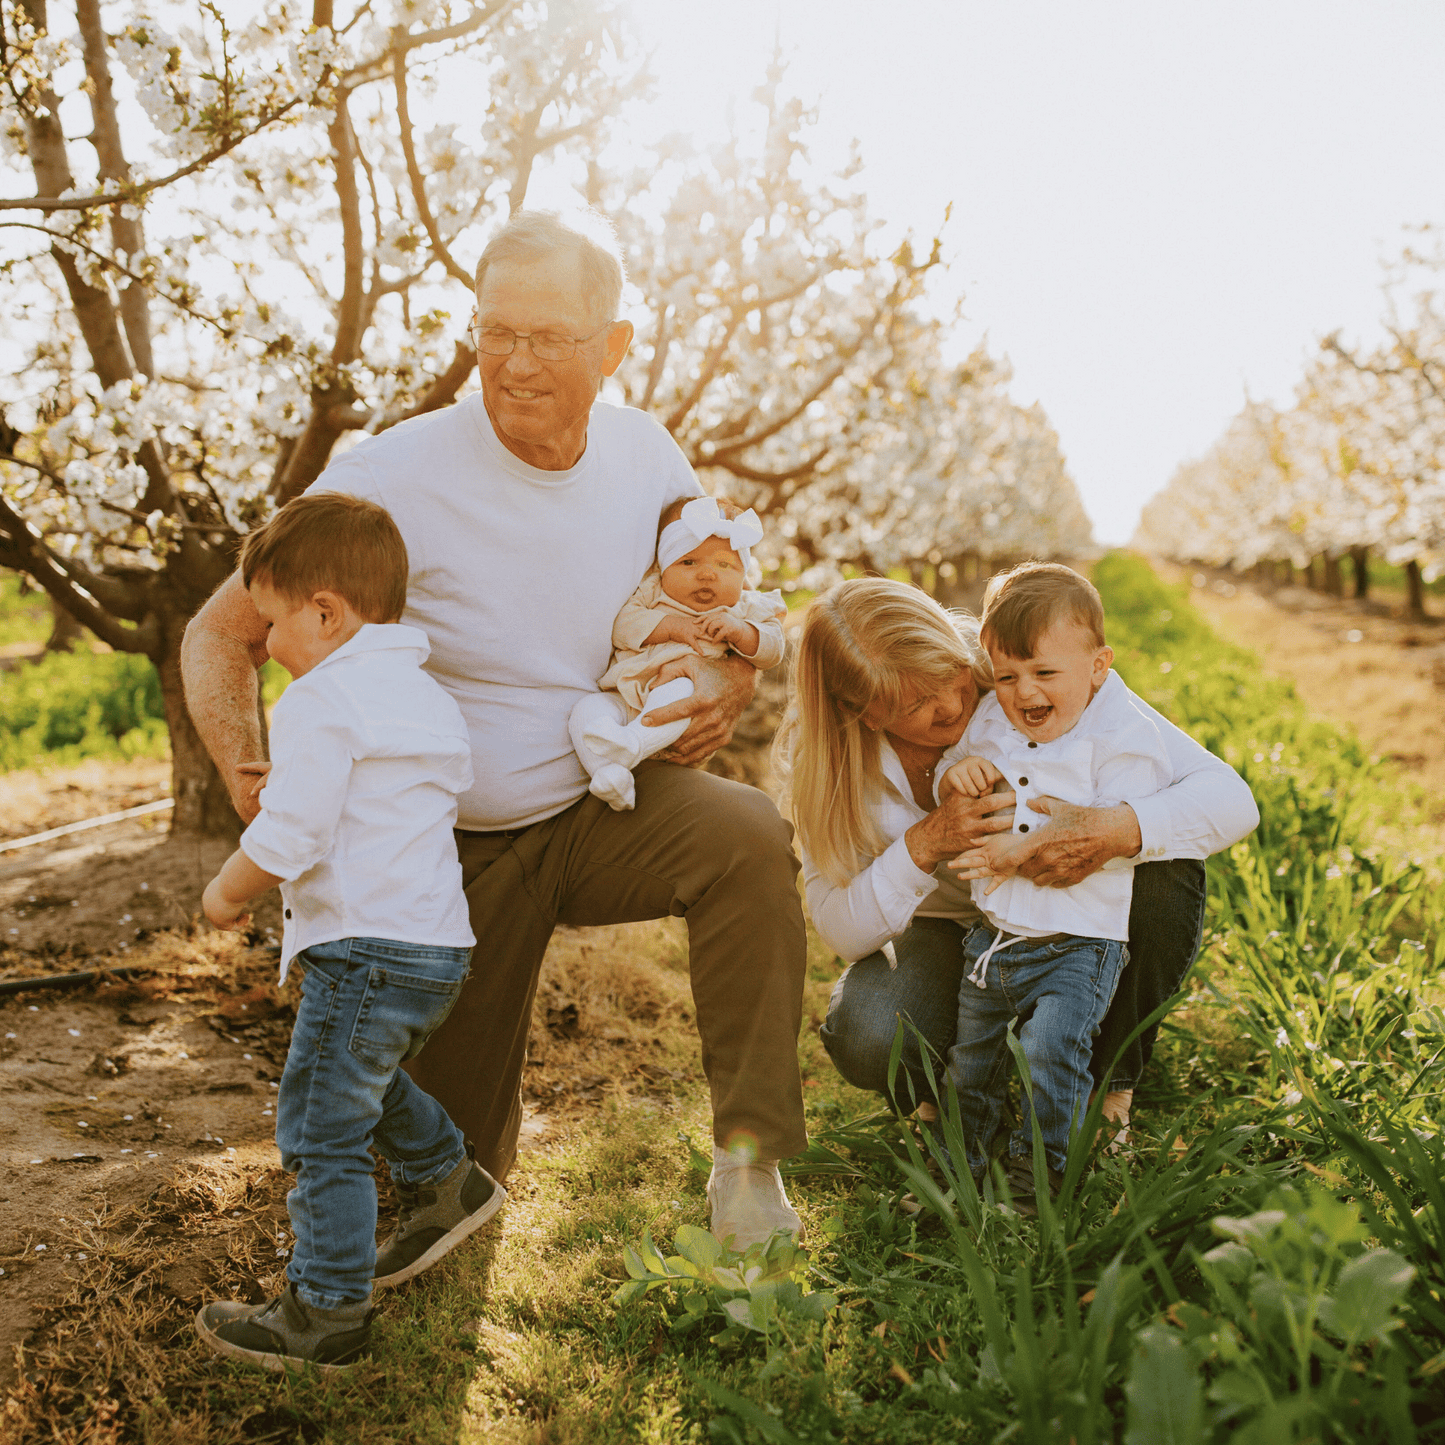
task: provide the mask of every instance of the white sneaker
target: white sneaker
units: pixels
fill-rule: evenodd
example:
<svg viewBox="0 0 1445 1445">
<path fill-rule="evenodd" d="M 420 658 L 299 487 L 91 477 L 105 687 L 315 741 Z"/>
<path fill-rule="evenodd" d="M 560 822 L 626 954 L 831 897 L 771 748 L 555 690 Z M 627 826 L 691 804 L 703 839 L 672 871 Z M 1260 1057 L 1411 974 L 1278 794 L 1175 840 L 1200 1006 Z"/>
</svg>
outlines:
<svg viewBox="0 0 1445 1445">
<path fill-rule="evenodd" d="M 711 1232 L 723 1245 L 740 1252 L 764 1241 L 777 1230 L 788 1233 L 800 1243 L 804 1232 L 801 1220 L 788 1199 L 776 1161 L 758 1160 L 732 1154 L 715 1145 L 713 1152 L 713 1167 L 707 1186 L 707 1195 L 711 1212 Z"/>
</svg>

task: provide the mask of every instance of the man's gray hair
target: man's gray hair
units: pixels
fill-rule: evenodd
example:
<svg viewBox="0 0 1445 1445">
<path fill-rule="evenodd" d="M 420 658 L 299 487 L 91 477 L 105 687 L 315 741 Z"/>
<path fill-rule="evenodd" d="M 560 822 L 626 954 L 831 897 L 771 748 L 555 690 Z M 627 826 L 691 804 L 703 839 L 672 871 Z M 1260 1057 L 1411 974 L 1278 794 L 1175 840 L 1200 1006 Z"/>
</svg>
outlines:
<svg viewBox="0 0 1445 1445">
<path fill-rule="evenodd" d="M 619 311 L 625 273 L 615 229 L 607 218 L 591 208 L 563 215 L 549 210 L 518 210 L 487 244 L 476 267 L 475 290 L 480 293 L 486 271 L 490 265 L 507 262 L 534 263 L 561 250 L 570 251 L 580 261 L 586 298 L 601 322 L 615 320 Z"/>
</svg>

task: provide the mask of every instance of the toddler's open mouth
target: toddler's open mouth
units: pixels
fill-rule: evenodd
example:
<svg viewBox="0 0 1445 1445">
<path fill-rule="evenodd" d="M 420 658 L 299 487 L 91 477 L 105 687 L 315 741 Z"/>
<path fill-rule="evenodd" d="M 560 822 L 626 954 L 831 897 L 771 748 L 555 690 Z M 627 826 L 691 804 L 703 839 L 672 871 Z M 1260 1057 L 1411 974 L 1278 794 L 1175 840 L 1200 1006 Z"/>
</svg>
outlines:
<svg viewBox="0 0 1445 1445">
<path fill-rule="evenodd" d="M 1041 727 L 1047 720 L 1053 710 L 1052 704 L 1039 707 L 1023 709 L 1021 714 L 1027 725 L 1032 728 Z"/>
</svg>

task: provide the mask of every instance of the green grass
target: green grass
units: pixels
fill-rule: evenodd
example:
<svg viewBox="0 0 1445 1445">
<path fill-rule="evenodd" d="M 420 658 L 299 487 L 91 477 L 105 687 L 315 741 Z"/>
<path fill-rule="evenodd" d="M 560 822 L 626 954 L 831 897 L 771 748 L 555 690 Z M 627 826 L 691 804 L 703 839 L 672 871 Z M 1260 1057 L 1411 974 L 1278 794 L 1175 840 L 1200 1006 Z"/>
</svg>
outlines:
<svg viewBox="0 0 1445 1445">
<path fill-rule="evenodd" d="M 1445 1079 L 1441 899 L 1417 865 L 1377 851 L 1370 830 L 1396 783 L 1347 733 L 1308 718 L 1288 685 L 1263 678 L 1256 658 L 1211 634 L 1181 591 L 1165 589 L 1141 561 L 1114 555 L 1096 568 L 1121 672 L 1136 689 L 1242 770 L 1265 815 L 1258 834 L 1212 861 L 1207 943 L 1137 1097 L 1133 1145 L 1123 1156 L 1078 1150 L 1057 1207 L 1025 1221 L 928 1154 L 915 1131 L 836 1078 L 815 1036 L 837 966 L 813 939 L 800 1049 L 813 1145 L 792 1167 L 791 1187 L 807 1225 L 811 1266 L 790 1281 L 837 1300 L 819 1321 L 784 1303 L 749 1316 L 764 1328 L 730 1328 L 726 1303 L 759 1296 L 704 1263 L 690 1277 L 629 1299 L 628 1262 L 660 1275 L 663 1261 L 640 1257 L 649 1238 L 669 1252 L 680 1226 L 705 1226 L 706 1098 L 696 1079 L 677 1084 L 670 1102 L 614 1093 L 596 1124 L 518 1171 L 501 1229 L 382 1304 L 375 1359 L 341 1385 L 253 1376 L 202 1355 L 180 1310 L 144 1268 L 118 1269 L 106 1299 L 131 1301 L 133 1340 L 117 1355 L 122 1306 L 106 1305 L 107 1359 L 52 1376 L 56 1410 L 114 1397 L 131 1437 L 154 1441 L 539 1442 L 840 1442 L 1033 1441 L 1268 1445 L 1445 1440 L 1445 1145 L 1437 1120 Z M 237 1207 L 280 1209 L 281 1178 L 210 1203 L 218 1220 Z M 671 1271 L 685 1272 L 697 1238 L 684 1231 Z M 675 938 L 658 953 L 661 968 L 682 969 Z"/>
</svg>

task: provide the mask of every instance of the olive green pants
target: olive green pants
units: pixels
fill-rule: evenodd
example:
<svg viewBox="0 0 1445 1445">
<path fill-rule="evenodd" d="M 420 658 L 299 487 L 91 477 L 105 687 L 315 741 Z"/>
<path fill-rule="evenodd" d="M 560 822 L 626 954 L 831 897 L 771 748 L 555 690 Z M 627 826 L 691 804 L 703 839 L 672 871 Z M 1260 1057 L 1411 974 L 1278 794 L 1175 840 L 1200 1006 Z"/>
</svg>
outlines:
<svg viewBox="0 0 1445 1445">
<path fill-rule="evenodd" d="M 456 834 L 476 944 L 469 978 L 448 1018 L 406 1071 L 440 1102 L 476 1148 L 477 1162 L 502 1180 L 515 1160 L 521 1117 L 520 1087 L 539 969 L 554 926 L 612 924 L 672 916 L 686 918 L 690 943 L 690 975 L 704 1070 L 711 1089 L 715 1142 L 755 1139 L 761 1158 L 784 1158 L 806 1144 L 797 1053 L 806 947 L 790 828 L 763 792 L 692 769 L 653 761 L 638 766 L 636 810 L 616 813 L 591 796 L 520 832 Z"/>
</svg>

